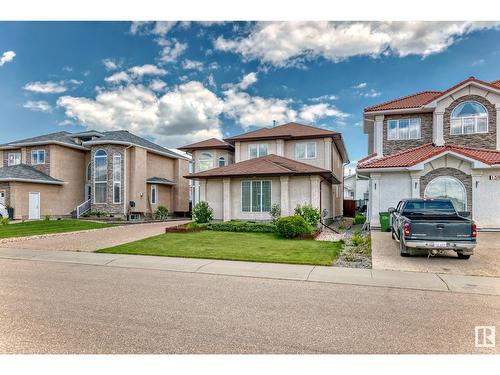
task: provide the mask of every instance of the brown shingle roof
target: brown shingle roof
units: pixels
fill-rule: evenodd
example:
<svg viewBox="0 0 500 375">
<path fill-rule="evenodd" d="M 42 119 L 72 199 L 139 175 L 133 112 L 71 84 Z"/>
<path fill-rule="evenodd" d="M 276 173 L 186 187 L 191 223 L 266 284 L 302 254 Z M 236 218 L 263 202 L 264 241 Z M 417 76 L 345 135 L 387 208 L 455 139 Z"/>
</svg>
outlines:
<svg viewBox="0 0 500 375">
<path fill-rule="evenodd" d="M 215 138 L 211 138 L 206 140 L 198 142 L 183 146 L 178 148 L 179 150 L 188 152 L 197 149 L 227 149 L 232 150 L 235 148 L 229 143 Z"/>
<path fill-rule="evenodd" d="M 284 138 L 308 138 L 317 136 L 320 137 L 332 137 L 340 133 L 333 131 L 311 126 L 291 122 L 289 123 L 270 128 L 263 128 L 228 138 L 226 138 L 226 141 L 233 141 L 246 140 L 261 139 Z"/>
<path fill-rule="evenodd" d="M 331 171 L 304 163 L 272 154 L 261 157 L 247 160 L 237 163 L 225 166 L 191 174 L 183 177 L 191 179 L 200 178 L 215 178 L 230 177 L 253 176 L 270 176 L 293 175 L 309 175 L 314 174 L 321 175 L 327 179 L 331 179 L 338 184 L 338 179 L 333 176 Z"/>
</svg>

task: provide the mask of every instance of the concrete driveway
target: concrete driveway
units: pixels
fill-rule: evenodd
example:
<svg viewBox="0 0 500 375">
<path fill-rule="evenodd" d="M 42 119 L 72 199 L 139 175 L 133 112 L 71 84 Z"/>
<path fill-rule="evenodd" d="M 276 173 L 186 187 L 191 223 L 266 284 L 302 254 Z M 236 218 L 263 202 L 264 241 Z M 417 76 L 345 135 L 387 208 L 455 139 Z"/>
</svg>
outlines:
<svg viewBox="0 0 500 375">
<path fill-rule="evenodd" d="M 399 246 L 397 242 L 391 239 L 391 234 L 386 232 L 372 231 L 372 269 L 400 270 L 405 271 L 423 272 L 444 273 L 466 275 L 491 276 L 500 276 L 500 233 L 494 232 L 479 232 L 478 237 L 478 245 L 475 250 L 475 254 L 471 256 L 469 260 L 458 259 L 454 252 L 449 252 L 445 255 L 440 255 L 428 258 L 426 254 L 424 255 L 408 257 L 401 257 L 399 253 Z"/>
<path fill-rule="evenodd" d="M 37 236 L 30 238 L 15 238 L 0 242 L 0 247 L 5 248 L 30 249 L 41 250 L 64 250 L 92 252 L 97 250 L 114 246 L 154 236 L 165 233 L 165 228 L 179 225 L 190 221 L 173 221 L 169 222 L 138 224 L 130 224 L 106 228 L 87 231 L 56 234 L 45 236 Z"/>
</svg>

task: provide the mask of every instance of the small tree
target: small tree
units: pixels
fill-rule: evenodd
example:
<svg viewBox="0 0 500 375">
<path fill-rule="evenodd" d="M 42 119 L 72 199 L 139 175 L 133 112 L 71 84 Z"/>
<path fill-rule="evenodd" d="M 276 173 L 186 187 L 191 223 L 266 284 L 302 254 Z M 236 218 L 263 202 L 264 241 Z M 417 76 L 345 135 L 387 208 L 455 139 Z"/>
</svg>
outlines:
<svg viewBox="0 0 500 375">
<path fill-rule="evenodd" d="M 295 216 L 284 217 L 277 220 L 276 224 L 276 228 L 277 232 L 281 237 L 291 239 L 295 238 L 301 235 L 311 234 L 312 229 L 309 225 L 304 219 L 304 218 L 298 215 L 293 215 Z"/>
<path fill-rule="evenodd" d="M 271 207 L 270 213 L 272 220 L 273 223 L 277 223 L 276 222 L 281 216 L 281 208 L 279 204 L 273 204 Z"/>
<path fill-rule="evenodd" d="M 294 211 L 295 215 L 298 215 L 304 218 L 307 223 L 314 228 L 316 228 L 317 227 L 319 223 L 321 218 L 321 214 L 319 210 L 310 205 L 298 205 L 295 209 Z"/>
<path fill-rule="evenodd" d="M 210 222 L 213 218 L 213 210 L 209 205 L 207 202 L 203 201 L 198 203 L 193 207 L 192 212 L 193 219 L 197 222 L 195 223 L 201 224 Z"/>
<path fill-rule="evenodd" d="M 169 214 L 169 213 L 168 209 L 164 206 L 160 205 L 161 206 L 158 206 L 155 212 L 155 217 L 161 220 L 163 220 L 167 218 Z"/>
</svg>

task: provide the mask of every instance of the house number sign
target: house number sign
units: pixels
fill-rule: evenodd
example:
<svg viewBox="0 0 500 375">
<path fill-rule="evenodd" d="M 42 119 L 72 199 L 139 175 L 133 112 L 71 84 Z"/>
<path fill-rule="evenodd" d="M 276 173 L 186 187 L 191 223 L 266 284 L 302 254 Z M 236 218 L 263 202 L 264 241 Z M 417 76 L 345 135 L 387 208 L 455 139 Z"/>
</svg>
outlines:
<svg viewBox="0 0 500 375">
<path fill-rule="evenodd" d="M 489 178 L 489 180 L 493 180 L 498 181 L 496 180 L 500 181 L 500 175 L 490 175 Z"/>
</svg>

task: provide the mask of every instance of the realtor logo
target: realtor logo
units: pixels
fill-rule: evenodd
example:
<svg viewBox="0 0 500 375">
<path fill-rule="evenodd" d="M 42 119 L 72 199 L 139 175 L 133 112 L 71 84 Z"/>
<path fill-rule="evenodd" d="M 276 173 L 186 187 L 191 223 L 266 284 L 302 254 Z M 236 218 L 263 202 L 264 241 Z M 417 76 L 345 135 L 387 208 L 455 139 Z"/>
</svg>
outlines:
<svg viewBox="0 0 500 375">
<path fill-rule="evenodd" d="M 496 341 L 495 326 L 475 326 L 475 348 L 496 348 Z"/>
</svg>

